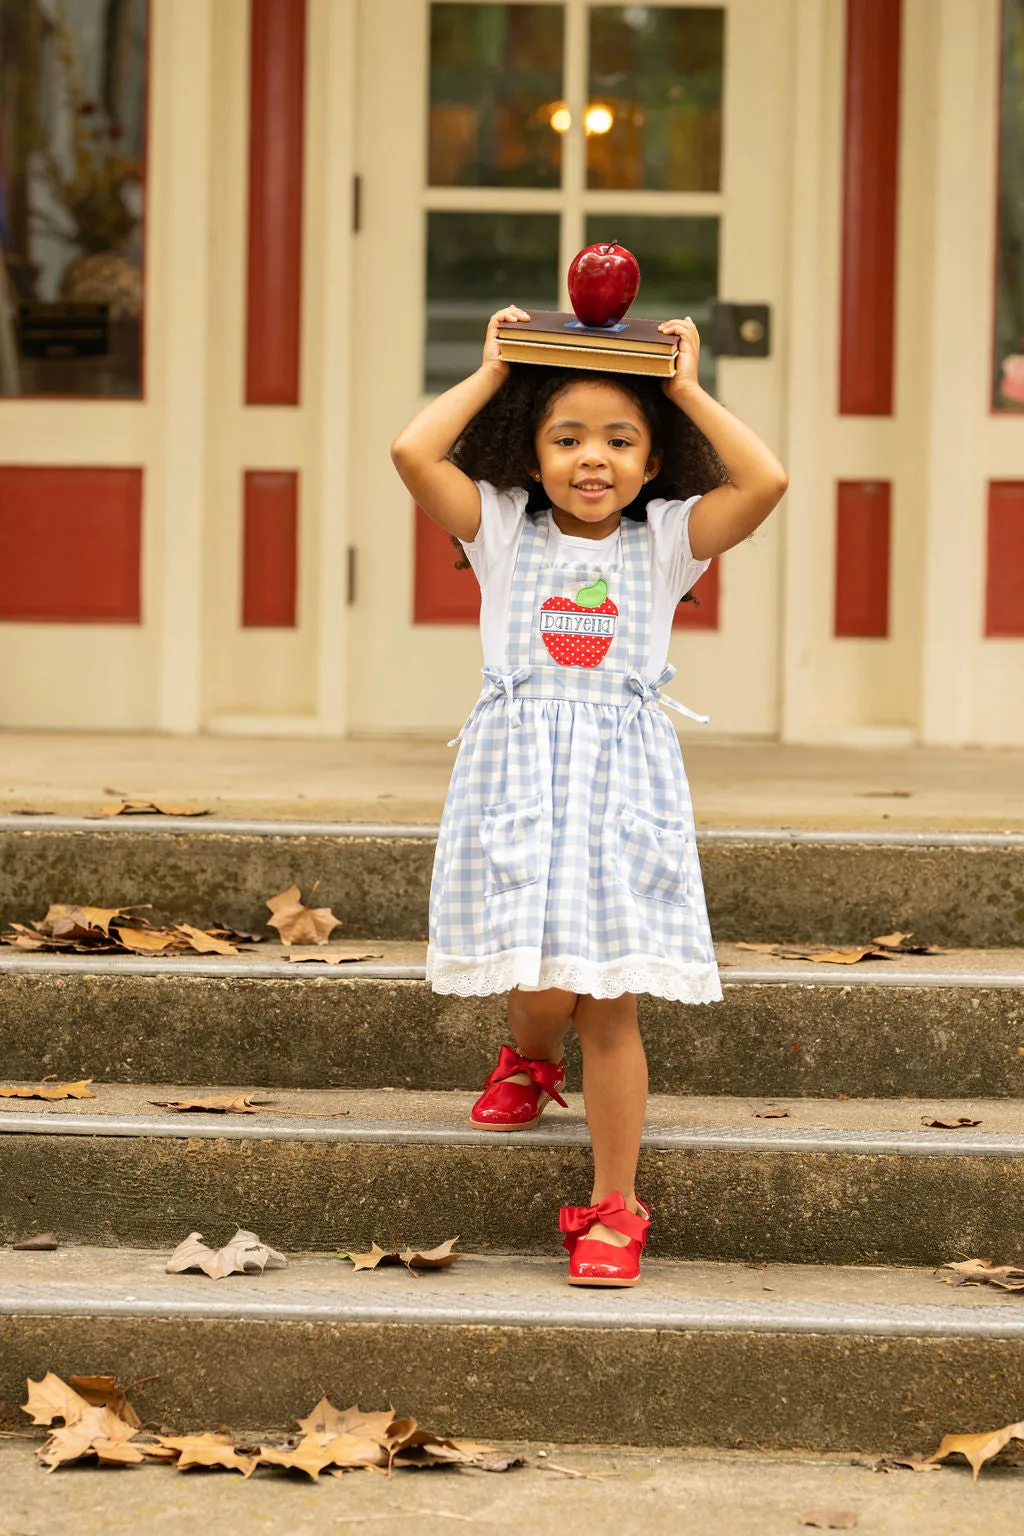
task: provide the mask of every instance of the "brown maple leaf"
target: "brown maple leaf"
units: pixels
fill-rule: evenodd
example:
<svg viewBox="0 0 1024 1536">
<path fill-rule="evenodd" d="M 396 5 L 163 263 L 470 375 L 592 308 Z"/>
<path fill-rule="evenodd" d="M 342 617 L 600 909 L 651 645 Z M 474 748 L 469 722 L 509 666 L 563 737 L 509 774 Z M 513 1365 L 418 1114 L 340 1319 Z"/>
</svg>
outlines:
<svg viewBox="0 0 1024 1536">
<path fill-rule="evenodd" d="M 156 814 L 174 816 L 199 816 L 210 814 L 210 808 L 197 808 L 194 803 L 178 804 L 122 797 L 118 802 L 102 807 L 100 812 L 96 813 L 98 818 L 122 815 L 147 815 Z"/>
<path fill-rule="evenodd" d="M 149 1101 L 156 1107 L 164 1107 L 180 1112 L 206 1111 L 217 1113 L 228 1113 L 251 1114 L 256 1113 L 258 1109 L 272 1105 L 274 1101 L 259 1101 L 247 1095 L 221 1095 L 175 1101 Z"/>
<path fill-rule="evenodd" d="M 960 1262 L 951 1262 L 941 1267 L 950 1270 L 952 1274 L 939 1276 L 945 1283 L 956 1286 L 974 1283 L 986 1283 L 1008 1291 L 1024 1290 L 1024 1268 L 1010 1264 L 997 1265 L 991 1260 L 970 1259 Z"/>
<path fill-rule="evenodd" d="M 165 1267 L 167 1273 L 177 1273 L 196 1268 L 200 1269 L 213 1279 L 223 1278 L 231 1274 L 286 1266 L 287 1260 L 283 1255 L 263 1244 L 257 1235 L 244 1229 L 239 1229 L 231 1240 L 219 1250 L 213 1251 L 203 1242 L 201 1234 L 193 1232 L 181 1243 L 168 1260 Z"/>
<path fill-rule="evenodd" d="M 72 1083 L 49 1083 L 45 1080 L 37 1086 L 31 1087 L 21 1086 L 0 1088 L 0 1097 L 55 1101 L 67 1099 L 83 1099 L 97 1097 L 87 1087 L 94 1079 L 87 1079 Z"/>
<path fill-rule="evenodd" d="M 51 1425 L 55 1418 L 62 1418 L 67 1425 L 78 1421 L 91 1405 L 88 1400 L 81 1395 L 54 1373 L 48 1371 L 40 1381 L 27 1380 L 28 1401 L 22 1407 L 36 1425 Z"/>
<path fill-rule="evenodd" d="M 89 938 L 97 934 L 109 939 L 112 919 L 124 915 L 128 909 L 119 908 L 109 909 L 65 903 L 55 903 L 50 905 L 41 925 L 42 930 L 60 938 Z"/>
<path fill-rule="evenodd" d="M 334 1459 L 329 1446 L 325 1446 L 318 1435 L 305 1435 L 294 1448 L 288 1449 L 261 1446 L 258 1459 L 261 1464 L 269 1464 L 304 1472 L 314 1480 L 318 1480 L 320 1472 L 332 1464 Z"/>
<path fill-rule="evenodd" d="M 37 1452 L 40 1462 L 47 1472 L 53 1472 L 59 1465 L 93 1454 L 106 1461 L 141 1462 L 143 1458 L 141 1450 L 127 1444 L 135 1434 L 135 1426 L 125 1422 L 108 1407 L 87 1407 L 80 1417 L 51 1433 L 44 1445 Z"/>
<path fill-rule="evenodd" d="M 183 1471 L 191 1467 L 220 1467 L 241 1472 L 247 1479 L 259 1461 L 259 1454 L 242 1454 L 238 1452 L 232 1439 L 225 1435 L 204 1433 L 197 1435 L 171 1436 L 158 1436 L 157 1441 L 162 1447 L 179 1452 L 177 1467 Z"/>
<path fill-rule="evenodd" d="M 91 1405 L 108 1408 L 127 1424 L 137 1430 L 142 1427 L 142 1422 L 128 1401 L 125 1391 L 118 1386 L 115 1377 L 107 1375 L 81 1376 L 72 1374 L 69 1381 L 75 1391 Z"/>
<path fill-rule="evenodd" d="M 401 1251 L 395 1248 L 383 1249 L 374 1240 L 369 1251 L 364 1253 L 341 1251 L 337 1257 L 351 1260 L 354 1270 L 374 1269 L 382 1263 L 389 1264 L 401 1263 L 411 1270 L 422 1268 L 442 1268 L 451 1266 L 461 1256 L 451 1251 L 459 1239 L 457 1235 L 432 1249 L 424 1250 L 407 1247 Z"/>
<path fill-rule="evenodd" d="M 311 948 L 292 949 L 286 956 L 287 961 L 296 963 L 313 962 L 334 965 L 353 963 L 382 958 L 382 951 L 369 951 L 359 946 L 350 946 L 346 949 L 331 948 L 319 951 Z"/>
<path fill-rule="evenodd" d="M 182 949 L 188 946 L 172 931 L 164 928 L 120 927 L 115 930 L 119 943 L 128 950 L 140 953 L 163 953 L 169 950 Z"/>
<path fill-rule="evenodd" d="M 298 1427 L 306 1434 L 326 1435 L 329 1439 L 339 1435 L 368 1436 L 380 1444 L 384 1443 L 391 1425 L 395 1419 L 394 1409 L 378 1412 L 365 1412 L 357 1406 L 338 1411 L 324 1396 L 306 1418 L 297 1420 Z"/>
<path fill-rule="evenodd" d="M 273 914 L 268 921 L 268 926 L 276 928 L 284 944 L 324 944 L 328 942 L 329 935 L 340 922 L 328 907 L 312 909 L 302 904 L 300 889 L 296 884 L 269 900 L 265 903 Z"/>
<path fill-rule="evenodd" d="M 407 1248 L 399 1254 L 401 1260 L 408 1268 L 437 1268 L 450 1267 L 461 1256 L 451 1251 L 459 1239 L 455 1236 L 436 1247 L 426 1251 Z"/>
<path fill-rule="evenodd" d="M 223 936 L 183 923 L 175 925 L 175 933 L 184 937 L 197 953 L 216 953 L 226 955 L 237 955 L 240 950 Z"/>
<path fill-rule="evenodd" d="M 965 1456 L 972 1468 L 973 1480 L 977 1481 L 981 1466 L 999 1452 L 1010 1439 L 1024 1439 L 1024 1422 L 1017 1422 L 995 1431 L 987 1433 L 946 1435 L 929 1460 L 938 1461 L 954 1453 L 959 1453 Z"/>
</svg>

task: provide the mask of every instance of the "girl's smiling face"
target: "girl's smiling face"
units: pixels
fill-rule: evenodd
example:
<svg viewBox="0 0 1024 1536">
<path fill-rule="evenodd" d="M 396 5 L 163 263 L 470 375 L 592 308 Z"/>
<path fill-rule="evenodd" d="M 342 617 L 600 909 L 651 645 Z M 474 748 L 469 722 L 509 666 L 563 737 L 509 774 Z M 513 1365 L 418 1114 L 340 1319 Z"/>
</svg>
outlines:
<svg viewBox="0 0 1024 1536">
<path fill-rule="evenodd" d="M 538 466 L 537 476 L 550 500 L 555 521 L 564 534 L 600 538 L 612 532 L 619 522 L 622 509 L 637 497 L 645 481 L 656 475 L 660 462 L 652 453 L 652 435 L 641 407 L 624 391 L 600 378 L 593 382 L 575 383 L 554 398 L 536 433 L 534 442 Z"/>
</svg>

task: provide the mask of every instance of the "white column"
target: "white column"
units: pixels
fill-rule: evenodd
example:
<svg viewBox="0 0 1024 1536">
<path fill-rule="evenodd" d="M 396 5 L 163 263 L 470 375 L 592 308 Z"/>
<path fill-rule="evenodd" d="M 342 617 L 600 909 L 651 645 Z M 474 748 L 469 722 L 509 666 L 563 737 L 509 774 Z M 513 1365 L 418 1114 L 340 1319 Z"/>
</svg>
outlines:
<svg viewBox="0 0 1024 1536">
<path fill-rule="evenodd" d="M 319 293 L 306 292 L 306 313 L 320 312 L 316 338 L 307 326 L 306 340 L 317 347 L 317 396 L 319 448 L 302 516 L 319 521 L 316 734 L 342 736 L 347 724 L 348 546 L 352 542 L 349 511 L 353 492 L 351 424 L 351 371 L 353 363 L 352 324 L 353 238 L 352 230 L 356 84 L 356 0 L 311 0 L 309 27 L 310 99 L 323 103 L 323 114 L 316 129 L 324 135 L 322 188 L 316 204 L 323 214 L 318 230 L 307 221 L 306 240 L 320 240 Z M 313 125 L 307 112 L 307 139 Z"/>
<path fill-rule="evenodd" d="M 924 742 L 956 745 L 974 739 L 973 678 L 983 619 L 984 489 L 979 441 L 988 407 L 988 369 L 992 333 L 990 241 L 985 235 L 995 218 L 994 142 L 997 131 L 998 0 L 932 0 L 931 21 L 938 35 L 933 174 L 933 277 L 930 306 L 929 359 L 922 359 L 921 376 L 930 382 L 930 403 L 927 442 L 927 518 L 924 548 L 924 595 L 921 731 Z"/>
<path fill-rule="evenodd" d="M 821 268 L 824 85 L 826 50 L 826 20 L 820 0 L 798 0 L 794 12 L 794 94 L 792 128 L 792 220 L 787 312 L 789 316 L 785 441 L 783 455 L 791 484 L 784 503 L 780 734 L 782 740 L 805 741 L 815 736 L 814 653 L 816 638 L 817 584 L 820 580 L 821 519 L 833 516 L 832 504 L 823 502 L 819 471 L 820 396 L 823 387 L 834 387 L 831 380 L 822 380 L 822 338 L 828 293 L 822 293 Z"/>
<path fill-rule="evenodd" d="M 152 97 L 147 252 L 146 384 L 154 433 L 149 463 L 145 527 L 146 593 L 153 606 L 158 729 L 181 733 L 198 731 L 201 719 L 202 632 L 202 570 L 206 472 L 210 135 L 212 12 L 207 0 L 155 0 L 152 6 L 151 81 Z"/>
</svg>

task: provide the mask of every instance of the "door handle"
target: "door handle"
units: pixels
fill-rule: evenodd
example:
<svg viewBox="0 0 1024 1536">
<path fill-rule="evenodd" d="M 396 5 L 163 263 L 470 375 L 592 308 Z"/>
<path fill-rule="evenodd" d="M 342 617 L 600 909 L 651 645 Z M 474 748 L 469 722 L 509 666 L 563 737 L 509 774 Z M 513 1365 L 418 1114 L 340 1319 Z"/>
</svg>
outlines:
<svg viewBox="0 0 1024 1536">
<path fill-rule="evenodd" d="M 707 339 L 709 347 L 718 356 L 753 357 L 762 358 L 770 356 L 771 324 L 770 306 L 766 304 L 744 304 L 716 301 L 711 308 L 710 326 Z"/>
</svg>

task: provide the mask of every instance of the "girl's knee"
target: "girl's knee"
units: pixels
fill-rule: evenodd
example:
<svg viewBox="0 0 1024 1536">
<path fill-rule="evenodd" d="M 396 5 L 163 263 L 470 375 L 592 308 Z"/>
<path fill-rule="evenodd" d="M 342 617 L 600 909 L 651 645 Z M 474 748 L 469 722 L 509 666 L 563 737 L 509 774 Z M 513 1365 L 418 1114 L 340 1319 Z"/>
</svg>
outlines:
<svg viewBox="0 0 1024 1536">
<path fill-rule="evenodd" d="M 626 994 L 617 998 L 599 999 L 588 996 L 581 996 L 576 1009 L 574 1020 L 576 1031 L 584 1048 L 588 1039 L 606 1038 L 636 1032 L 638 1028 L 637 999 L 633 994 Z"/>
<path fill-rule="evenodd" d="M 562 989 L 552 988 L 535 991 L 526 991 L 516 988 L 509 995 L 509 1013 L 511 1020 L 520 1019 L 540 1026 L 566 1023 L 571 1019 L 578 1000 L 576 994 Z"/>
</svg>

